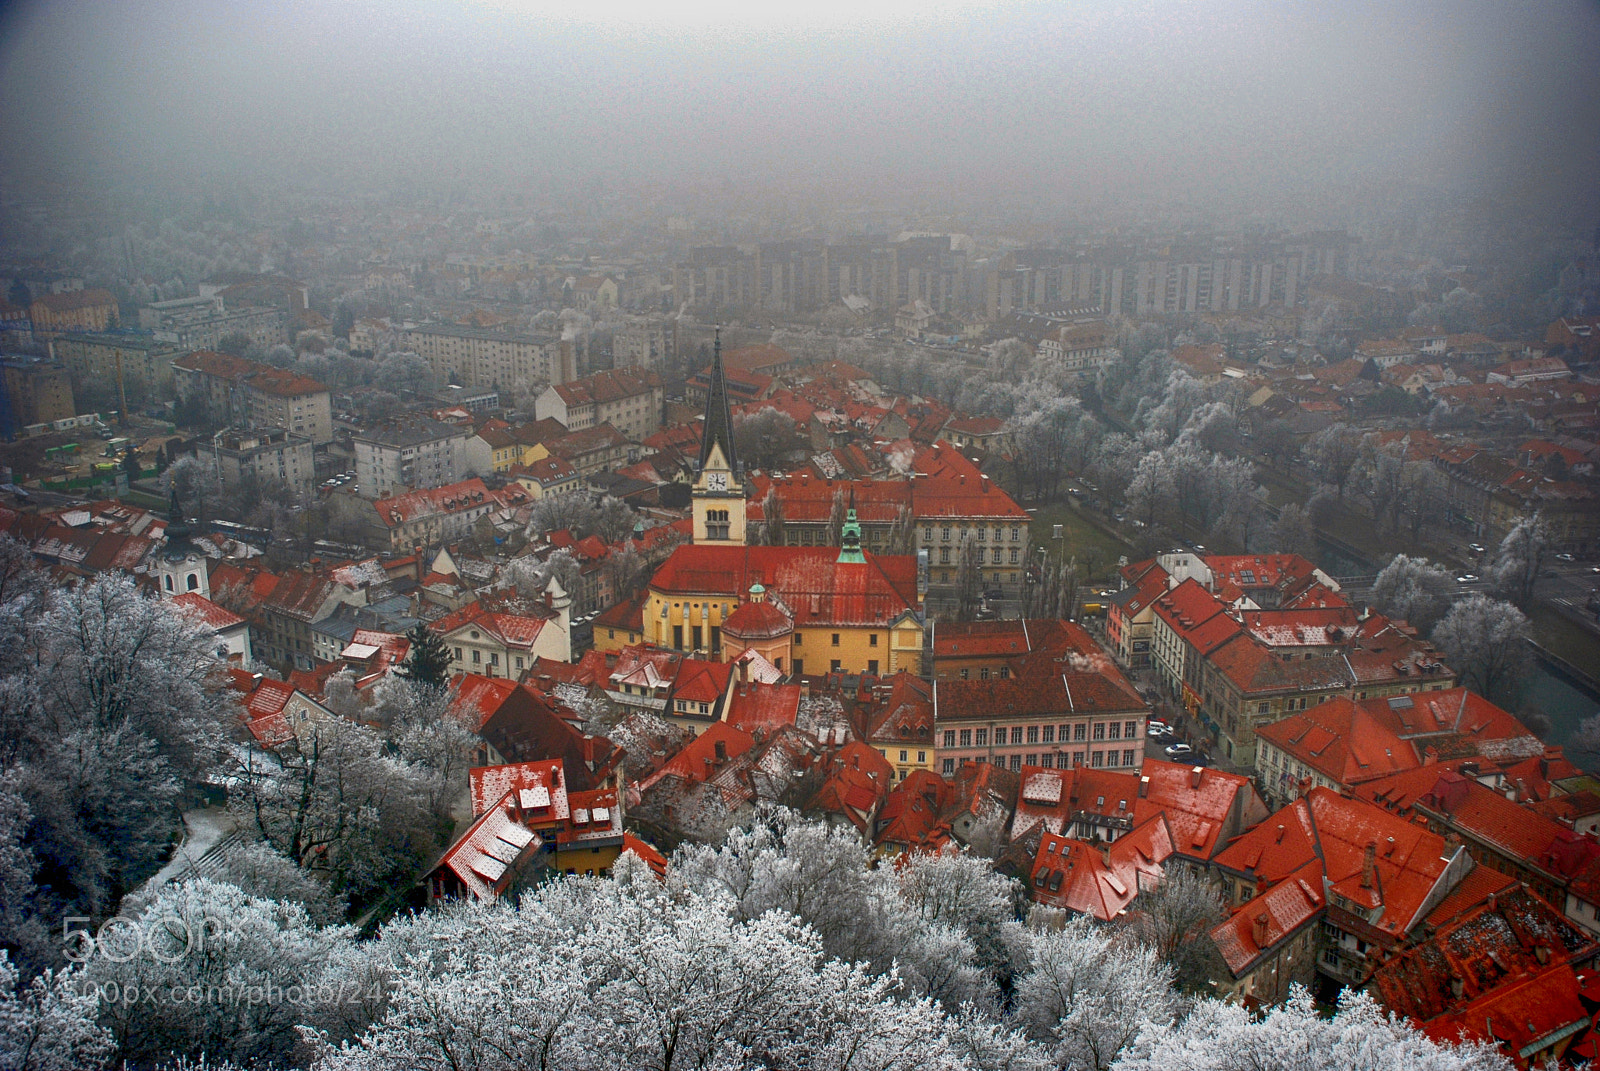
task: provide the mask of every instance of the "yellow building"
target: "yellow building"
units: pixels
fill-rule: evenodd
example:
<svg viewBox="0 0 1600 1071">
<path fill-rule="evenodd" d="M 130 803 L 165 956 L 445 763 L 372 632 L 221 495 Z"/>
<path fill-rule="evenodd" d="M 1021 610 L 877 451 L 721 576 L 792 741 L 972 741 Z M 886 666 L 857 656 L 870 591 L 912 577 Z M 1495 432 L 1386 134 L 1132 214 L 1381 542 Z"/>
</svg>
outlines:
<svg viewBox="0 0 1600 1071">
<path fill-rule="evenodd" d="M 715 659 L 724 657 L 722 627 L 748 596 L 762 604 L 759 637 L 742 635 L 736 621 L 728 657 L 754 645 L 785 674 L 921 672 L 922 638 L 916 559 L 909 556 L 875 556 L 861 550 L 860 528 L 852 508 L 844 526 L 839 547 L 745 546 L 745 490 L 736 456 L 719 340 L 715 345 L 700 463 L 692 494 L 694 544 L 676 548 L 650 581 L 642 621 L 646 642 Z M 789 630 L 771 628 L 773 610 L 789 621 Z"/>
</svg>

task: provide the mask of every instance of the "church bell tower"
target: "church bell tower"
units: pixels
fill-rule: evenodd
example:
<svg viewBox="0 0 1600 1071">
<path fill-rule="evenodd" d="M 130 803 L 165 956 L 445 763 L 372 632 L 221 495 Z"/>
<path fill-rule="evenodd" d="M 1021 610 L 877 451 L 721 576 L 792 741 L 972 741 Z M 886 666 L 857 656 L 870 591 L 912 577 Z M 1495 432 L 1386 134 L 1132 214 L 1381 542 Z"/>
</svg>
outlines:
<svg viewBox="0 0 1600 1071">
<path fill-rule="evenodd" d="M 696 478 L 692 489 L 693 535 L 695 544 L 745 545 L 746 540 L 746 502 L 741 470 L 736 457 L 730 407 L 722 361 L 719 328 L 714 339 L 713 360 L 707 397 L 702 446 Z"/>
</svg>

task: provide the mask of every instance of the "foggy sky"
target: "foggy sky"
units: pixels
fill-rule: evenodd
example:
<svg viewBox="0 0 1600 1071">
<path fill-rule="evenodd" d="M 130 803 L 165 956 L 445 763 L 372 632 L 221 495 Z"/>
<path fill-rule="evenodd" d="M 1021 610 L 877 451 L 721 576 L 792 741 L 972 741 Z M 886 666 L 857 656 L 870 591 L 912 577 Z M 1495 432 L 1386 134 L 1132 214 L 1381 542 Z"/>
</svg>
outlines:
<svg viewBox="0 0 1600 1071">
<path fill-rule="evenodd" d="M 14 181 L 70 186 L 160 181 L 163 176 L 370 191 L 406 182 L 508 183 L 539 190 L 666 193 L 730 182 L 736 190 L 1077 204 L 1142 196 L 1198 203 L 1288 202 L 1388 183 L 1413 183 L 1524 199 L 1574 221 L 1600 216 L 1600 6 L 1579 2 L 1269 3 L 1248 2 L 1075 4 L 814 2 L 767 5 L 711 0 L 659 14 L 651 3 L 612 3 L 606 16 L 568 15 L 570 4 L 399 0 L 305 3 L 85 0 L 38 0 L 11 8 L 0 24 L 0 93 L 6 175 Z"/>
</svg>

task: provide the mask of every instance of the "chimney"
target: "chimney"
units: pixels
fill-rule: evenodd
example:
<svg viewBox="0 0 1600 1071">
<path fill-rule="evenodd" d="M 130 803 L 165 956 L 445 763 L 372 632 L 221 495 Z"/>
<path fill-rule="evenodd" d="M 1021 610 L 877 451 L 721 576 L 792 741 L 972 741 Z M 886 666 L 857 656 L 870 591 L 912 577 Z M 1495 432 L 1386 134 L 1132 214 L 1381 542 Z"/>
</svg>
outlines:
<svg viewBox="0 0 1600 1071">
<path fill-rule="evenodd" d="M 1284 838 L 1286 830 L 1285 825 L 1280 823 L 1276 827 L 1276 834 L 1274 840 L 1274 844 L 1281 844 Z"/>
<path fill-rule="evenodd" d="M 1362 872 L 1360 887 L 1366 889 L 1373 889 L 1375 876 L 1376 841 L 1369 841 L 1364 852 Z"/>
<path fill-rule="evenodd" d="M 1424 766 L 1433 765 L 1439 761 L 1439 752 L 1434 746 L 1430 745 L 1424 748 L 1423 763 Z"/>
<path fill-rule="evenodd" d="M 1261 948 L 1266 945 L 1268 936 L 1268 915 L 1264 912 L 1254 916 L 1252 920 L 1252 938 L 1257 947 Z"/>
<path fill-rule="evenodd" d="M 1143 775 L 1140 779 L 1138 790 L 1138 797 L 1142 799 L 1148 798 L 1150 779 L 1148 775 Z"/>
<path fill-rule="evenodd" d="M 1458 975 L 1453 975 L 1450 980 L 1450 986 L 1452 995 L 1455 999 L 1459 999 L 1463 997 L 1465 990 L 1465 980 Z"/>
<path fill-rule="evenodd" d="M 1541 944 L 1534 947 L 1534 953 L 1538 962 L 1542 965 L 1548 964 L 1550 959 L 1551 951 L 1548 945 Z"/>
<path fill-rule="evenodd" d="M 714 746 L 716 761 L 719 764 L 727 761 L 728 756 L 725 742 L 721 740 L 714 741 Z"/>
<path fill-rule="evenodd" d="M 557 788 L 561 788 L 562 768 L 558 766 L 552 768 L 551 779 L 552 787 Z"/>
<path fill-rule="evenodd" d="M 1205 769 L 1199 765 L 1192 768 L 1190 778 L 1190 786 L 1192 790 L 1198 789 L 1202 785 Z"/>
</svg>

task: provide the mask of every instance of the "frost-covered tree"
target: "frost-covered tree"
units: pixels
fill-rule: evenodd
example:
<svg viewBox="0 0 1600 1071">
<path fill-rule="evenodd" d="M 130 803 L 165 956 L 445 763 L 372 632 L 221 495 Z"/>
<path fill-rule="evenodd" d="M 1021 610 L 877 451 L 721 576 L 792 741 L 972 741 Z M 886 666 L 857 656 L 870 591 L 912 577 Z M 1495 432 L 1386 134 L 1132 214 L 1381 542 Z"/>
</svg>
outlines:
<svg viewBox="0 0 1600 1071">
<path fill-rule="evenodd" d="M 1457 590 L 1455 580 L 1450 572 L 1424 558 L 1397 554 L 1377 576 L 1371 594 L 1372 604 L 1386 616 L 1405 621 L 1425 634 L 1431 632 L 1449 608 Z"/>
<path fill-rule="evenodd" d="M 741 460 L 752 469 L 771 470 L 777 468 L 795 447 L 796 425 L 791 417 L 771 407 L 765 407 L 753 415 L 737 417 L 734 424 L 735 448 Z"/>
<path fill-rule="evenodd" d="M 318 928 L 299 904 L 258 898 L 228 884 L 198 879 L 162 888 L 146 902 L 124 912 L 133 924 L 102 929 L 101 944 L 86 960 L 84 977 L 101 992 L 157 992 L 164 999 L 148 1002 L 101 1001 L 101 1016 L 116 1041 L 119 1059 L 140 1065 L 184 1055 L 276 1064 L 287 1062 L 297 1041 L 297 1027 L 305 1005 L 313 999 L 334 946 L 353 937 L 347 928 Z M 271 985 L 279 989 L 275 1000 L 269 994 Z M 298 993 L 282 993 L 293 985 Z"/>
<path fill-rule="evenodd" d="M 15 1071 L 57 1071 L 62 1068 L 91 1069 L 108 1066 L 116 1050 L 110 1032 L 97 1023 L 97 997 L 82 988 L 80 974 L 75 970 L 44 972 L 25 986 L 20 985 L 20 976 L 5 950 L 0 949 L 0 1065 Z"/>
<path fill-rule="evenodd" d="M 395 394 L 424 392 L 433 389 L 436 383 L 434 370 L 427 360 L 412 352 L 399 351 L 391 353 L 377 363 L 374 369 L 372 383 L 381 390 Z"/>
<path fill-rule="evenodd" d="M 1432 639 L 1445 653 L 1448 664 L 1455 669 L 1464 684 L 1492 701 L 1508 701 L 1527 664 L 1527 641 L 1530 635 L 1528 618 L 1512 604 L 1480 594 L 1472 594 L 1454 604 L 1433 631 Z"/>
<path fill-rule="evenodd" d="M 204 523 L 219 516 L 224 506 L 221 486 L 217 478 L 215 465 L 194 455 L 187 455 L 180 458 L 167 468 L 162 477 L 163 494 L 176 497 L 183 517 L 195 518 Z"/>
<path fill-rule="evenodd" d="M 297 735 L 274 747 L 242 745 L 238 752 L 229 807 L 277 851 L 328 880 L 333 891 L 359 902 L 392 890 L 411 878 L 430 855 L 442 847 L 436 809 L 430 805 L 439 790 L 435 773 L 398 755 L 377 731 L 341 718 L 320 718 L 306 722 Z"/>
<path fill-rule="evenodd" d="M 1510 1071 L 1512 1064 L 1494 1049 L 1483 1045 L 1441 1045 L 1381 1009 L 1368 993 L 1344 989 L 1335 1016 L 1320 1016 L 1307 990 L 1297 984 L 1290 999 L 1258 1019 L 1242 1006 L 1204 999 L 1177 1024 L 1152 1017 L 1131 1049 L 1115 1065 L 1117 1071 L 1391 1071 L 1395 1069 L 1425 1069 L 1429 1071 Z"/>
<path fill-rule="evenodd" d="M 1126 920 L 1126 928 L 1137 940 L 1153 949 L 1161 960 L 1172 968 L 1176 984 L 1185 991 L 1201 991 L 1211 976 L 1214 946 L 1208 936 L 1210 930 L 1228 916 L 1227 907 L 1212 884 L 1187 866 L 1175 865 L 1168 867 L 1160 882 L 1141 892 Z"/>
<path fill-rule="evenodd" d="M 1522 518 L 1508 533 L 1498 547 L 1489 575 L 1496 592 L 1523 609 L 1531 604 L 1537 579 L 1550 543 L 1549 530 L 1541 515 Z"/>
<path fill-rule="evenodd" d="M 1280 507 L 1278 516 L 1271 529 L 1269 539 L 1272 548 L 1276 553 L 1295 554 L 1315 562 L 1318 556 L 1315 529 L 1306 510 L 1298 504 L 1292 502 Z"/>
<path fill-rule="evenodd" d="M 1108 1071 L 1149 1024 L 1169 1024 L 1178 1009 L 1170 967 L 1160 961 L 1155 950 L 1135 942 L 1121 943 L 1081 916 L 1056 931 L 1032 932 L 1027 969 L 1018 980 L 1013 997 L 1018 1021 L 1031 1038 L 1050 1049 L 1057 1067 L 1079 1071 Z"/>
<path fill-rule="evenodd" d="M 1341 423 L 1335 423 L 1319 431 L 1308 440 L 1301 452 L 1313 474 L 1319 481 L 1335 488 L 1338 498 L 1343 499 L 1345 491 L 1352 479 L 1353 467 L 1360 456 L 1364 438 L 1360 430 Z"/>
<path fill-rule="evenodd" d="M 94 911 L 157 868 L 178 823 L 175 805 L 183 780 L 205 776 L 219 760 L 224 724 L 214 634 L 169 604 L 142 594 L 127 575 L 104 574 L 57 593 L 48 609 L 20 622 L 0 686 L 0 715 L 10 762 L 32 813 L 27 844 L 41 866 L 41 885 L 64 906 Z"/>
<path fill-rule="evenodd" d="M 398 925 L 383 937 L 397 955 L 394 994 L 386 1014 L 351 1047 L 326 1050 L 319 1066 L 329 1071 L 399 1066 L 478 1071 L 533 1067 L 599 1068 L 857 1068 L 868 1071 L 956 1068 L 942 1015 L 929 1003 L 896 999 L 898 982 L 824 957 L 817 935 L 792 917 L 774 911 L 747 918 L 730 898 L 664 890 L 630 854 L 618 863 L 616 880 L 564 879 L 523 898 L 520 907 L 459 907 Z"/>
</svg>

